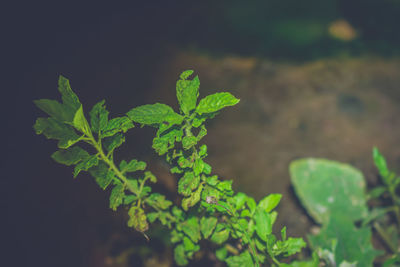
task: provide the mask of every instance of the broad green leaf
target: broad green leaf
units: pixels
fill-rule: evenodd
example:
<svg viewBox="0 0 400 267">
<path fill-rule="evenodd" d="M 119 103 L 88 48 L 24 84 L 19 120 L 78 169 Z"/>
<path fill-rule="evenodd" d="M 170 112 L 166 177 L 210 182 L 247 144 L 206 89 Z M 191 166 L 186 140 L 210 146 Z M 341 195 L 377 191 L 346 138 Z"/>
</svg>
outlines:
<svg viewBox="0 0 400 267">
<path fill-rule="evenodd" d="M 232 199 L 232 200 L 234 204 L 236 209 L 238 210 L 242 208 L 245 204 L 247 199 L 247 195 L 244 193 L 240 192 L 236 194 Z"/>
<path fill-rule="evenodd" d="M 79 109 L 76 112 L 74 116 L 73 122 L 73 126 L 79 131 L 87 135 L 91 134 L 90 133 L 90 127 L 84 115 L 82 104 Z"/>
<path fill-rule="evenodd" d="M 269 212 L 273 210 L 279 203 L 282 196 L 281 194 L 270 194 L 264 198 L 259 202 L 258 207 L 265 210 L 267 212 Z"/>
<path fill-rule="evenodd" d="M 234 267 L 255 266 L 255 264 L 253 261 L 251 254 L 246 250 L 239 255 L 237 256 L 233 256 L 229 257 L 225 260 L 228 266 L 230 267 Z"/>
<path fill-rule="evenodd" d="M 200 230 L 199 220 L 198 218 L 193 216 L 194 217 L 191 217 L 185 221 L 179 224 L 180 229 L 188 236 L 189 236 L 192 241 L 196 243 L 201 239 Z"/>
<path fill-rule="evenodd" d="M 222 247 L 218 249 L 217 249 L 215 253 L 217 258 L 218 259 L 222 261 L 225 259 L 226 259 L 227 255 L 228 255 L 228 251 L 227 251 L 226 247 Z"/>
<path fill-rule="evenodd" d="M 203 172 L 204 166 L 204 161 L 202 159 L 198 158 L 194 163 L 193 168 L 194 173 L 197 177 L 199 175 Z"/>
<path fill-rule="evenodd" d="M 207 184 L 212 185 L 210 186 L 215 186 L 220 182 L 217 175 L 212 175 L 214 176 L 207 177 L 206 180 Z"/>
<path fill-rule="evenodd" d="M 128 179 L 127 182 L 129 184 L 129 188 L 134 192 L 132 193 L 139 194 L 139 184 L 137 180 L 138 179 Z"/>
<path fill-rule="evenodd" d="M 110 208 L 116 211 L 117 208 L 122 204 L 125 197 L 123 185 L 119 184 L 112 189 L 110 197 Z"/>
<path fill-rule="evenodd" d="M 43 111 L 45 112 L 52 117 L 60 122 L 62 122 L 72 124 L 73 119 L 76 112 L 77 111 L 55 100 L 45 99 L 41 99 L 39 100 L 34 100 L 35 105 Z"/>
<path fill-rule="evenodd" d="M 89 169 L 89 173 L 95 178 L 96 182 L 103 190 L 107 188 L 107 187 L 111 182 L 114 178 L 114 174 L 113 173 L 104 162 L 100 161 L 98 165 L 96 166 L 94 166 Z"/>
<path fill-rule="evenodd" d="M 196 191 L 192 193 L 189 197 L 186 197 L 182 199 L 182 208 L 186 211 L 191 207 L 192 207 L 197 204 L 200 200 L 203 187 L 203 184 L 201 184 L 197 189 Z"/>
<path fill-rule="evenodd" d="M 362 266 L 364 267 L 373 266 L 373 261 L 375 257 L 381 254 L 381 252 L 374 249 L 371 244 L 371 231 L 369 227 L 365 227 L 357 229 L 354 225 L 353 219 L 345 214 L 338 213 L 331 217 L 329 221 L 323 227 L 318 235 L 312 236 L 307 236 L 314 251 L 319 248 L 331 250 L 332 244 L 332 240 L 337 239 L 337 245 L 334 253 L 335 257 L 335 262 L 339 263 L 345 260 L 349 262 L 353 262 L 357 261 L 357 266 Z"/>
<path fill-rule="evenodd" d="M 138 199 L 138 197 L 137 196 L 132 194 L 133 195 L 125 195 L 123 202 L 126 205 L 130 204 Z"/>
<path fill-rule="evenodd" d="M 77 146 L 76 146 L 71 147 L 66 149 L 62 149 L 55 152 L 50 156 L 57 162 L 68 166 L 76 164 L 89 156 L 88 152 Z"/>
<path fill-rule="evenodd" d="M 76 110 L 74 111 L 78 110 L 81 105 L 81 104 L 77 96 L 72 90 L 70 86 L 69 80 L 64 77 L 60 75 L 59 77 L 58 84 L 58 89 L 62 96 L 62 100 L 64 105 L 71 107 L 71 109 Z"/>
<path fill-rule="evenodd" d="M 118 133 L 112 136 L 108 137 L 107 137 L 103 139 L 103 143 L 104 147 L 107 151 L 107 152 L 111 152 L 116 148 L 122 145 L 125 141 L 125 137 L 120 133 Z"/>
<path fill-rule="evenodd" d="M 216 217 L 202 217 L 200 221 L 201 231 L 202 235 L 203 233 L 204 238 L 208 238 L 211 235 L 217 224 L 218 220 Z"/>
<path fill-rule="evenodd" d="M 349 165 L 323 159 L 316 159 L 310 158 L 297 160 L 290 164 L 290 173 L 292 182 L 296 193 L 309 214 L 319 223 L 327 223 L 332 214 L 341 214 L 355 221 L 360 219 L 368 214 L 365 195 L 365 182 L 362 174 L 360 171 Z"/>
<path fill-rule="evenodd" d="M 203 173 L 208 174 L 206 175 L 210 175 L 212 170 L 211 166 L 208 164 L 204 162 Z"/>
<path fill-rule="evenodd" d="M 120 167 L 120 171 L 123 173 L 131 172 L 142 171 L 146 169 L 146 163 L 142 161 L 137 161 L 135 158 L 128 163 L 124 160 L 122 160 L 119 166 Z"/>
<path fill-rule="evenodd" d="M 55 119 L 50 117 L 51 118 L 38 118 L 35 123 L 34 128 L 37 134 L 43 134 L 49 139 L 54 139 L 59 140 L 58 145 L 59 148 L 67 148 L 71 146 L 80 140 L 82 136 L 78 136 L 72 127 L 61 122 Z"/>
<path fill-rule="evenodd" d="M 272 232 L 272 223 L 271 219 L 270 214 L 265 211 L 264 209 L 258 208 L 257 208 L 253 216 L 253 218 L 255 222 L 255 229 L 257 234 L 263 241 L 267 241 L 267 236 L 271 234 Z"/>
<path fill-rule="evenodd" d="M 378 148 L 374 147 L 373 150 L 373 158 L 375 165 L 377 168 L 379 172 L 379 173 L 384 181 L 386 180 L 385 178 L 390 174 L 389 170 L 388 170 L 386 161 L 383 155 L 379 152 Z"/>
<path fill-rule="evenodd" d="M 151 223 L 153 223 L 159 216 L 159 212 L 151 212 L 146 214 L 147 216 L 147 220 Z"/>
<path fill-rule="evenodd" d="M 117 133 L 119 132 L 123 132 L 124 133 L 128 130 L 134 127 L 133 123 L 131 121 L 128 117 L 118 117 L 110 120 L 105 127 L 102 133 L 102 137 L 105 137 L 112 136 Z"/>
<path fill-rule="evenodd" d="M 188 262 L 187 258 L 185 254 L 185 249 L 183 245 L 184 244 L 179 244 L 181 245 L 176 246 L 174 250 L 174 257 L 175 261 L 179 266 L 183 266 L 188 264 Z"/>
<path fill-rule="evenodd" d="M 201 115 L 201 114 L 206 113 L 212 113 L 220 110 L 225 107 L 230 106 L 236 105 L 240 100 L 236 98 L 231 94 L 227 92 L 219 92 L 221 93 L 216 93 L 205 97 L 205 98 L 201 99 L 196 109 L 196 112 Z"/>
<path fill-rule="evenodd" d="M 207 155 L 207 146 L 204 144 L 200 146 L 199 151 L 199 156 L 202 157 L 206 157 Z"/>
<path fill-rule="evenodd" d="M 198 142 L 199 141 L 203 138 L 203 137 L 207 135 L 207 130 L 204 125 L 202 125 L 198 134 L 196 137 Z"/>
<path fill-rule="evenodd" d="M 183 238 L 183 244 L 186 252 L 187 251 L 192 251 L 196 250 L 196 246 L 191 240 L 191 239 L 185 236 Z"/>
<path fill-rule="evenodd" d="M 85 171 L 94 166 L 98 165 L 99 162 L 98 159 L 97 155 L 91 155 L 77 164 L 74 169 L 74 177 L 76 177 L 82 170 Z"/>
<path fill-rule="evenodd" d="M 128 226 L 130 227 L 134 227 L 137 231 L 142 232 L 143 232 L 147 231 L 149 226 L 148 225 L 146 214 L 145 214 L 143 209 L 139 207 L 135 206 L 132 206 L 129 211 L 128 214 L 130 217 L 128 221 Z"/>
<path fill-rule="evenodd" d="M 367 226 L 370 222 L 378 219 L 382 217 L 387 213 L 388 213 L 388 210 L 385 208 L 376 207 L 371 210 L 365 218 L 363 218 L 361 225 L 362 227 Z"/>
<path fill-rule="evenodd" d="M 91 127 L 92 131 L 96 133 L 101 133 L 101 131 L 103 131 L 106 126 L 108 122 L 108 117 L 109 113 L 104 106 L 105 100 L 102 100 L 93 106 L 93 107 L 89 114 L 90 115 Z"/>
<path fill-rule="evenodd" d="M 251 214 L 253 214 L 255 212 L 256 208 L 256 204 L 255 200 L 251 197 L 248 197 L 246 201 L 246 203 L 250 210 Z"/>
<path fill-rule="evenodd" d="M 131 109 L 127 114 L 130 119 L 135 122 L 145 125 L 157 125 L 161 123 L 166 122 L 174 125 L 182 123 L 183 117 L 173 111 L 173 110 L 170 106 L 159 103 L 154 104 L 150 104 L 144 105 Z"/>
<path fill-rule="evenodd" d="M 164 210 L 169 208 L 172 204 L 172 202 L 168 200 L 166 200 L 165 196 L 158 193 L 154 193 L 150 195 L 146 200 L 150 205 L 158 208 Z"/>
<path fill-rule="evenodd" d="M 194 172 L 186 172 L 183 177 L 179 180 L 178 185 L 178 193 L 184 196 L 190 196 L 192 191 L 196 189 L 199 185 L 200 180 L 199 176 L 196 176 L 192 173 Z"/>
<path fill-rule="evenodd" d="M 221 244 L 225 242 L 229 237 L 229 229 L 226 228 L 225 225 L 221 224 L 217 224 L 217 225 L 214 232 L 211 236 L 210 240 L 215 243 L 217 244 Z"/>
<path fill-rule="evenodd" d="M 188 76 L 184 75 L 181 75 L 181 79 L 177 81 L 176 86 L 176 88 L 177 98 L 180 105 L 180 108 L 184 114 L 189 114 L 189 112 L 196 108 L 197 100 L 199 94 L 199 90 L 200 82 L 198 76 L 197 76 L 192 80 L 187 80 Z"/>
<path fill-rule="evenodd" d="M 186 136 L 184 137 L 183 137 L 182 141 L 182 145 L 185 150 L 187 150 L 191 148 L 192 147 L 197 144 L 197 138 L 194 136 Z"/>
<path fill-rule="evenodd" d="M 221 182 L 217 185 L 217 189 L 219 189 L 221 191 L 232 191 L 232 182 L 234 181 L 230 180 L 225 180 Z"/>
</svg>

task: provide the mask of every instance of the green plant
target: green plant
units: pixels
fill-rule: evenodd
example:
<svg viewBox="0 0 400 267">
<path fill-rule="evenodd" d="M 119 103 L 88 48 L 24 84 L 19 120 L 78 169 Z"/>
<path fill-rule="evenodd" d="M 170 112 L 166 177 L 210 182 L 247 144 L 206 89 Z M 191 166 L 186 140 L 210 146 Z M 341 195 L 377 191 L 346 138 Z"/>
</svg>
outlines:
<svg viewBox="0 0 400 267">
<path fill-rule="evenodd" d="M 349 266 L 372 266 L 373 262 L 377 256 L 383 253 L 374 249 L 371 243 L 372 230 L 374 228 L 387 249 L 382 266 L 399 266 L 400 262 L 399 252 L 399 229 L 400 223 L 399 208 L 400 200 L 397 190 L 400 180 L 398 176 L 387 168 L 386 160 L 375 147 L 372 152 L 374 161 L 384 185 L 374 187 L 366 194 L 366 187 L 364 177 L 360 171 L 349 165 L 323 159 L 312 159 L 314 158 L 296 160 L 290 164 L 290 170 L 291 178 L 295 191 L 301 202 L 309 214 L 317 223 L 322 224 L 322 228 L 318 234 L 308 236 L 311 247 L 330 266 Z M 369 202 L 370 207 L 366 206 Z"/>
<path fill-rule="evenodd" d="M 74 165 L 74 178 L 82 171 L 88 171 L 95 179 L 102 189 L 111 188 L 110 206 L 114 211 L 120 206 L 127 207 L 129 216 L 128 225 L 147 236 L 145 232 L 149 229 L 149 224 L 159 221 L 162 225 L 171 229 L 171 242 L 175 244 L 174 254 L 177 265 L 186 265 L 193 256 L 200 248 L 199 240 L 206 239 L 216 244 L 216 257 L 231 266 L 257 266 L 269 262 L 273 265 L 280 265 L 279 259 L 295 254 L 305 247 L 305 242 L 300 238 L 286 237 L 286 228 L 282 227 L 280 240 L 271 231 L 278 213 L 272 210 L 280 203 L 281 194 L 270 194 L 257 203 L 253 198 L 243 193 L 234 193 L 231 180 L 220 180 L 217 175 L 212 175 L 211 166 L 204 161 L 207 156 L 207 145 L 198 143 L 207 133 L 205 125 L 206 120 L 214 118 L 222 108 L 236 104 L 240 101 L 228 92 L 217 93 L 207 96 L 198 101 L 200 83 L 198 77 L 188 78 L 194 71 L 186 71 L 181 74 L 176 86 L 176 93 L 180 109 L 178 113 L 168 106 L 160 103 L 140 106 L 132 109 L 123 116 L 111 119 L 102 100 L 89 111 L 90 123 L 86 120 L 82 105 L 70 86 L 68 80 L 61 76 L 59 80 L 59 90 L 62 96 L 62 103 L 52 100 L 43 99 L 35 101 L 36 105 L 51 117 L 37 119 L 34 128 L 37 134 L 43 134 L 48 138 L 58 140 L 59 149 L 51 156 L 55 161 L 67 165 Z M 178 192 L 182 197 L 181 208 L 163 195 L 153 192 L 149 182 L 154 183 L 158 180 L 150 171 L 146 171 L 146 163 L 133 159 L 116 164 L 114 160 L 114 151 L 125 142 L 124 134 L 134 127 L 134 123 L 153 127 L 157 129 L 152 146 L 159 155 L 165 156 L 166 160 L 171 166 L 171 172 L 179 177 Z M 89 144 L 88 150 L 81 147 L 83 143 Z M 318 259 L 313 259 L 311 267 L 318 263 Z M 300 266 L 295 264 L 286 266 Z"/>
</svg>

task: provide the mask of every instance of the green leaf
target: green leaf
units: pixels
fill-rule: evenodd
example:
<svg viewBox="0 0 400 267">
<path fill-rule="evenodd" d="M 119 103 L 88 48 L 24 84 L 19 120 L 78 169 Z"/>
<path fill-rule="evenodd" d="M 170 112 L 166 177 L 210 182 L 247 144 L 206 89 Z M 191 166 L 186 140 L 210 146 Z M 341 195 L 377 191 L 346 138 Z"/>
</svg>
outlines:
<svg viewBox="0 0 400 267">
<path fill-rule="evenodd" d="M 107 152 L 111 152 L 115 150 L 114 149 L 122 145 L 125 141 L 125 138 L 122 133 L 118 133 L 112 136 L 108 137 L 107 137 L 103 139 L 103 143 L 104 147 L 107 151 Z"/>
<path fill-rule="evenodd" d="M 115 211 L 116 211 L 117 208 L 122 204 L 125 197 L 123 185 L 119 184 L 112 189 L 110 197 L 110 208 Z"/>
<path fill-rule="evenodd" d="M 379 152 L 378 148 L 374 147 L 373 150 L 373 158 L 375 165 L 377 168 L 379 172 L 379 173 L 384 181 L 386 180 L 385 178 L 389 175 L 390 171 L 388 170 L 386 161 L 383 155 Z"/>
<path fill-rule="evenodd" d="M 210 240 L 215 243 L 217 244 L 221 244 L 225 242 L 229 237 L 229 229 L 226 228 L 225 225 L 221 224 L 217 224 L 217 225 L 214 232 L 211 236 Z"/>
<path fill-rule="evenodd" d="M 227 92 L 219 92 L 221 93 L 216 93 L 205 97 L 205 98 L 201 99 L 196 109 L 196 112 L 201 115 L 201 114 L 206 113 L 212 113 L 220 110 L 225 107 L 230 106 L 236 105 L 240 100 L 236 98 L 231 94 Z"/>
<path fill-rule="evenodd" d="M 251 266 L 255 266 L 255 265 L 251 256 L 249 252 L 246 250 L 239 255 L 237 256 L 233 256 L 229 257 L 225 260 L 228 266 L 231 267 L 238 267 Z"/>
<path fill-rule="evenodd" d="M 195 176 L 196 176 L 200 175 L 203 171 L 204 167 L 204 161 L 201 159 L 199 158 L 195 160 L 194 164 L 193 169 Z"/>
<path fill-rule="evenodd" d="M 179 266 L 183 266 L 188 264 L 188 262 L 187 258 L 185 254 L 185 249 L 183 245 L 184 244 L 179 244 L 181 245 L 176 246 L 174 250 L 174 257 L 175 261 Z"/>
<path fill-rule="evenodd" d="M 97 155 L 92 155 L 83 160 L 75 166 L 74 171 L 74 179 L 83 169 L 83 171 L 87 171 L 90 168 L 97 165 L 99 163 Z"/>
<path fill-rule="evenodd" d="M 183 177 L 179 180 L 178 185 L 178 193 L 184 196 L 190 196 L 192 191 L 194 190 L 199 186 L 200 178 L 199 176 L 196 176 L 192 173 L 194 172 L 186 172 Z"/>
<path fill-rule="evenodd" d="M 286 257 L 293 255 L 301 251 L 301 249 L 306 247 L 306 243 L 304 242 L 302 238 L 295 238 L 289 237 L 287 240 L 283 241 L 278 240 L 275 244 L 272 249 L 272 253 L 276 256 L 283 254 Z"/>
<path fill-rule="evenodd" d="M 188 219 L 180 224 L 179 226 L 186 235 L 189 236 L 192 241 L 196 243 L 201 239 L 200 230 L 199 220 L 198 218 L 193 216 Z"/>
<path fill-rule="evenodd" d="M 134 227 L 135 229 L 136 230 L 140 232 L 144 232 L 148 230 L 148 224 L 146 214 L 145 214 L 143 209 L 139 207 L 135 206 L 132 206 L 129 211 L 128 214 L 130 217 L 128 221 L 128 226 L 130 227 Z"/>
<path fill-rule="evenodd" d="M 142 161 L 137 161 L 135 158 L 128 163 L 124 160 L 122 160 L 119 166 L 120 167 L 120 171 L 123 173 L 131 172 L 142 171 L 146 169 L 146 163 Z"/>
<path fill-rule="evenodd" d="M 96 166 L 94 166 L 89 169 L 89 173 L 95 178 L 96 182 L 103 190 L 106 189 L 109 184 L 110 184 L 114 177 L 114 175 L 113 173 L 104 162 L 100 161 L 98 165 Z"/>
<path fill-rule="evenodd" d="M 197 204 L 200 200 L 203 187 L 202 183 L 197 189 L 195 192 L 194 192 L 188 197 L 182 199 L 182 208 L 186 211 L 191 207 L 192 207 Z"/>
<path fill-rule="evenodd" d="M 91 127 L 92 131 L 98 134 L 102 132 L 105 128 L 108 122 L 108 117 L 109 113 L 104 106 L 105 100 L 103 100 L 94 105 L 89 114 L 90 115 Z"/>
<path fill-rule="evenodd" d="M 245 204 L 247 199 L 247 195 L 244 193 L 240 192 L 236 194 L 232 199 L 235 206 L 235 209 L 238 210 L 242 208 Z"/>
<path fill-rule="evenodd" d="M 88 152 L 77 146 L 75 146 L 68 148 L 59 150 L 53 153 L 51 156 L 55 161 L 61 164 L 67 165 L 68 166 L 76 164 L 89 156 Z"/>
<path fill-rule="evenodd" d="M 225 259 L 226 259 L 227 255 L 228 255 L 228 251 L 227 251 L 226 247 L 222 247 L 218 249 L 217 249 L 215 253 L 217 258 L 218 259 L 222 261 Z"/>
<path fill-rule="evenodd" d="M 207 155 L 207 146 L 204 144 L 200 146 L 199 151 L 199 156 L 202 157 L 206 157 Z"/>
<path fill-rule="evenodd" d="M 101 135 L 103 137 L 107 137 L 112 136 L 117 133 L 119 132 L 123 132 L 124 133 L 128 130 L 134 127 L 133 123 L 131 121 L 128 117 L 116 117 L 118 118 L 114 118 L 109 121 L 108 122 Z"/>
<path fill-rule="evenodd" d="M 316 159 L 310 158 L 308 159 L 302 159 L 294 161 L 290 164 L 290 173 L 292 182 L 296 193 L 309 214 L 319 223 L 327 223 L 333 214 L 341 214 L 350 218 L 354 221 L 361 219 L 366 216 L 368 212 L 366 204 L 364 177 L 360 171 L 349 165 L 323 159 Z"/>
<path fill-rule="evenodd" d="M 84 115 L 82 104 L 79 109 L 76 112 L 74 116 L 73 122 L 73 126 L 79 131 L 87 135 L 90 135 L 90 128 L 88 123 Z"/>
<path fill-rule="evenodd" d="M 201 233 L 203 234 L 204 238 L 208 238 L 211 235 L 217 224 L 218 220 L 216 217 L 202 217 L 200 221 L 201 229 Z"/>
<path fill-rule="evenodd" d="M 187 150 L 191 148 L 192 147 L 197 144 L 197 138 L 194 136 L 186 136 L 184 137 L 183 137 L 182 141 L 182 145 L 185 150 Z"/>
<path fill-rule="evenodd" d="M 190 72 L 186 72 L 186 74 L 180 76 L 181 79 L 177 81 L 176 88 L 176 92 L 178 101 L 180 105 L 180 108 L 184 114 L 189 114 L 189 112 L 196 108 L 197 100 L 197 99 L 199 95 L 199 90 L 200 82 L 198 76 L 197 76 L 192 80 L 187 80 L 187 78 L 191 75 L 186 75 Z"/>
<path fill-rule="evenodd" d="M 173 125 L 181 124 L 183 120 L 183 117 L 173 111 L 171 107 L 167 105 L 159 103 L 144 105 L 131 109 L 127 114 L 130 119 L 135 122 L 145 125 L 157 125 L 161 123 L 166 122 Z"/>
<path fill-rule="evenodd" d="M 319 267 L 320 265 L 320 261 L 317 252 L 314 252 L 312 255 L 312 259 L 307 261 L 293 261 L 289 264 L 283 263 L 279 266 L 282 267 Z"/>
<path fill-rule="evenodd" d="M 263 241 L 267 241 L 267 236 L 271 234 L 272 232 L 272 221 L 269 213 L 267 213 L 264 209 L 258 208 L 257 208 L 255 212 L 253 217 L 255 222 L 255 229 L 257 234 Z"/>
<path fill-rule="evenodd" d="M 234 181 L 230 180 L 225 180 L 221 182 L 217 185 L 217 189 L 221 191 L 229 192 L 232 191 L 232 182 Z"/>
<path fill-rule="evenodd" d="M 153 146 L 152 144 L 153 149 L 155 149 L 158 154 L 161 155 L 165 154 L 170 149 L 174 147 L 175 141 L 179 141 L 183 134 L 183 133 L 181 129 L 171 129 L 171 130 L 164 134 L 160 136 L 153 139 Z"/>
<path fill-rule="evenodd" d="M 188 78 L 189 76 L 193 74 L 194 71 L 192 70 L 185 70 L 187 71 L 183 71 L 180 75 L 180 79 L 184 80 Z"/>
<path fill-rule="evenodd" d="M 199 141 L 203 138 L 203 137 L 207 135 L 207 130 L 204 125 L 202 125 L 198 134 L 196 137 L 198 142 Z"/>
<path fill-rule="evenodd" d="M 269 212 L 273 210 L 279 203 L 282 196 L 281 194 L 271 194 L 267 196 L 259 202 L 258 207 L 259 207 L 267 212 Z"/>
<path fill-rule="evenodd" d="M 166 200 L 165 196 L 158 193 L 154 193 L 150 195 L 146 200 L 149 204 L 150 205 L 163 210 L 168 209 L 172 204 L 172 202 L 168 200 Z"/>
<path fill-rule="evenodd" d="M 372 189 L 372 190 L 368 192 L 367 199 L 371 199 L 378 198 L 384 193 L 387 191 L 386 187 L 384 186 L 377 186 Z"/>
<path fill-rule="evenodd" d="M 80 140 L 82 136 L 78 136 L 72 127 L 61 122 L 55 119 L 50 117 L 51 118 L 38 118 L 35 123 L 34 128 L 37 134 L 43 134 L 49 139 L 54 139 L 59 140 L 58 145 L 59 148 L 67 148 L 71 146 Z"/>
<path fill-rule="evenodd" d="M 60 75 L 59 77 L 58 84 L 58 89 L 62 96 L 62 100 L 64 105 L 68 106 L 72 109 L 76 111 L 81 105 L 81 104 L 77 96 L 72 90 L 68 79 Z"/>
</svg>

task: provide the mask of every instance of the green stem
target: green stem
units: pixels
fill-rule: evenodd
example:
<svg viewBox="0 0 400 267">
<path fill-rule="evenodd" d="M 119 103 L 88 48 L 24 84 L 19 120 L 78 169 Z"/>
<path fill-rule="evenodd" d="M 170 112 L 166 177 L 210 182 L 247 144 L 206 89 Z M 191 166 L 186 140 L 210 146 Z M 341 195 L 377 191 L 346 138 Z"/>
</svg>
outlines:
<svg viewBox="0 0 400 267">
<path fill-rule="evenodd" d="M 389 237 L 382 227 L 376 222 L 374 222 L 373 225 L 379 235 L 386 245 L 391 251 L 392 253 L 396 253 L 396 248 L 392 243 Z"/>
</svg>

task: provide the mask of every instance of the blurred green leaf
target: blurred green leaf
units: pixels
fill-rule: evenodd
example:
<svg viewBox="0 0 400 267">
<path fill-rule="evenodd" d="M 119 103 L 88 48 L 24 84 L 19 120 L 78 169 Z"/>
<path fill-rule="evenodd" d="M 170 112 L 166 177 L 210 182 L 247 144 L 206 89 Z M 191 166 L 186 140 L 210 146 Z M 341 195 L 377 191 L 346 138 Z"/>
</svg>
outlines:
<svg viewBox="0 0 400 267">
<path fill-rule="evenodd" d="M 145 200 L 151 205 L 149 206 L 153 206 L 163 210 L 168 209 L 172 204 L 172 202 L 168 200 L 166 200 L 165 196 L 158 193 L 153 193 Z"/>
<path fill-rule="evenodd" d="M 100 161 L 98 165 L 94 166 L 89 169 L 89 173 L 95 178 L 96 182 L 103 190 L 110 184 L 114 177 L 114 175 L 113 173 L 103 161 Z"/>
<path fill-rule="evenodd" d="M 281 194 L 270 194 L 264 198 L 259 202 L 258 207 L 259 207 L 267 212 L 269 212 L 273 210 L 279 203 L 282 196 Z"/>
<path fill-rule="evenodd" d="M 76 164 L 81 161 L 88 157 L 89 157 L 89 153 L 77 146 L 73 146 L 66 149 L 62 149 L 55 152 L 50 156 L 57 162 L 68 166 Z"/>
<path fill-rule="evenodd" d="M 144 232 L 148 230 L 148 225 L 147 218 L 142 208 L 136 206 L 132 206 L 129 210 L 128 214 L 130 217 L 128 221 L 128 226 L 130 227 L 134 227 L 137 231 L 142 232 Z"/>
<path fill-rule="evenodd" d="M 179 244 L 181 245 L 176 246 L 174 250 L 174 257 L 175 261 L 179 266 L 183 266 L 188 264 L 188 262 L 187 258 L 185 254 L 185 249 L 183 245 L 184 244 Z"/>
<path fill-rule="evenodd" d="M 225 261 L 229 267 L 238 267 L 251 266 L 255 266 L 255 265 L 251 256 L 249 252 L 247 251 L 245 251 L 240 254 L 241 255 L 228 257 Z"/>
<path fill-rule="evenodd" d="M 211 236 L 210 240 L 215 243 L 217 244 L 221 244 L 225 242 L 229 237 L 229 229 L 226 228 L 224 224 L 219 223 L 216 227 L 214 232 Z"/>
<path fill-rule="evenodd" d="M 204 238 L 208 238 L 211 235 L 217 224 L 218 220 L 216 217 L 202 217 L 200 222 L 201 228 L 201 233 L 203 234 Z"/>
<path fill-rule="evenodd" d="M 263 209 L 259 208 L 257 208 L 253 216 L 253 218 L 255 222 L 255 229 L 257 234 L 263 241 L 267 241 L 267 236 L 272 233 L 272 223 L 270 215 Z"/>
<path fill-rule="evenodd" d="M 200 230 L 199 220 L 198 218 L 193 216 L 188 219 L 180 224 L 180 226 L 183 232 L 188 236 L 189 236 L 192 241 L 196 243 L 201 239 Z"/>
</svg>

